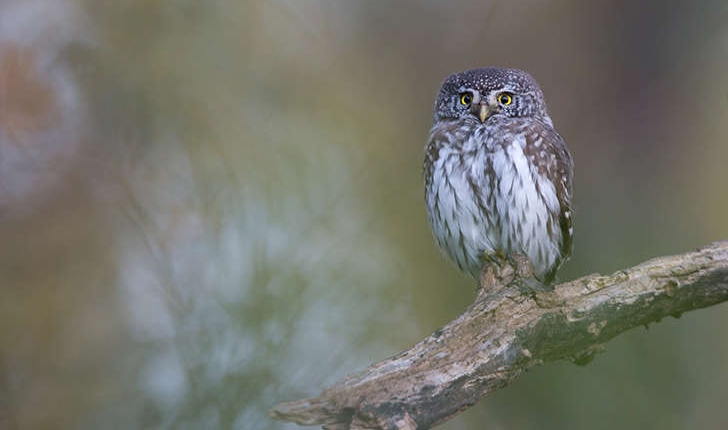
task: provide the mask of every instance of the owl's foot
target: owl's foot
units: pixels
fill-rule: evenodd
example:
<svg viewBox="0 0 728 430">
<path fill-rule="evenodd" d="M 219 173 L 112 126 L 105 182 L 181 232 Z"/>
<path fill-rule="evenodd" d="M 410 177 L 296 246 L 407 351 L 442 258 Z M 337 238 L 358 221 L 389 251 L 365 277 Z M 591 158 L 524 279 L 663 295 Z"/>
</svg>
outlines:
<svg viewBox="0 0 728 430">
<path fill-rule="evenodd" d="M 512 266 L 518 278 L 530 278 L 534 276 L 533 271 L 533 267 L 528 259 L 522 254 L 518 253 L 514 253 L 507 256 L 508 263 Z"/>
<path fill-rule="evenodd" d="M 504 279 L 504 269 L 507 265 L 505 262 L 505 257 L 502 257 L 499 253 L 493 252 L 487 252 L 482 255 L 482 263 L 478 279 L 479 283 L 478 288 L 478 296 L 497 291 L 509 282 L 509 280 Z"/>
<path fill-rule="evenodd" d="M 514 281 L 520 292 L 525 295 L 533 295 L 536 293 L 547 292 L 553 290 L 549 286 L 541 282 L 534 276 L 533 267 L 529 260 L 523 255 L 517 253 L 506 255 L 501 252 L 491 252 L 483 254 L 483 264 L 479 279 L 481 288 L 490 292 L 497 290 Z"/>
<path fill-rule="evenodd" d="M 517 275 L 515 267 L 511 262 L 509 257 L 505 255 L 502 251 L 491 251 L 483 254 L 481 258 L 482 264 L 479 279 L 480 295 L 484 292 L 494 292 L 499 290 L 514 280 Z"/>
<path fill-rule="evenodd" d="M 533 267 L 529 260 L 522 254 L 513 254 L 509 256 L 509 260 L 514 267 L 517 275 L 518 287 L 522 294 L 531 294 L 551 291 L 552 287 L 542 282 L 536 278 L 533 271 Z"/>
<path fill-rule="evenodd" d="M 490 251 L 484 252 L 481 258 L 483 261 L 483 265 L 494 264 L 499 267 L 503 267 L 504 264 L 510 264 L 510 257 L 506 255 L 503 251 L 497 250 L 499 251 Z"/>
</svg>

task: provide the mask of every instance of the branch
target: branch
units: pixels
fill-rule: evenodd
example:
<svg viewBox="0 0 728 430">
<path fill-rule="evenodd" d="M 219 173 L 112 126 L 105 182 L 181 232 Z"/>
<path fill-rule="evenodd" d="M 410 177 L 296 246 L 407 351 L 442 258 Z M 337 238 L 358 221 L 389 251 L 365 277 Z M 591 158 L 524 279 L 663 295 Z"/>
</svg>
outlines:
<svg viewBox="0 0 728 430">
<path fill-rule="evenodd" d="M 567 359 L 580 364 L 588 362 L 594 354 L 602 350 L 605 342 L 628 329 L 658 321 L 667 316 L 679 317 L 683 312 L 706 307 L 728 300 L 728 241 L 722 241 L 690 253 L 657 258 L 609 276 L 591 275 L 558 285 L 552 291 L 524 294 L 524 279 L 518 268 L 508 267 L 484 277 L 484 284 L 475 302 L 460 316 L 408 350 L 351 375 L 324 390 L 320 396 L 281 404 L 269 412 L 273 418 L 308 425 L 323 424 L 326 429 L 427 429 L 443 422 L 473 405 L 481 398 L 511 383 L 523 372 L 536 365 L 559 359 Z"/>
</svg>

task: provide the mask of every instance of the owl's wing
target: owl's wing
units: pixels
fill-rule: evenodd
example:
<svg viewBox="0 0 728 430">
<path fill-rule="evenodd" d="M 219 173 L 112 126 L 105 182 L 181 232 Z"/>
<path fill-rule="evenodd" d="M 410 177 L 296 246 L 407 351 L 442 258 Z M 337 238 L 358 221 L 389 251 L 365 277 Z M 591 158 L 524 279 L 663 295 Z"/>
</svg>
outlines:
<svg viewBox="0 0 728 430">
<path fill-rule="evenodd" d="M 439 157 L 440 151 L 443 146 L 448 144 L 452 137 L 449 124 L 439 125 L 433 126 L 428 137 L 428 143 L 425 149 L 425 155 L 423 167 L 423 179 L 428 190 L 431 185 L 434 166 Z"/>
<path fill-rule="evenodd" d="M 551 126 L 540 122 L 531 123 L 526 136 L 527 141 L 526 150 L 538 165 L 540 173 L 548 177 L 554 186 L 559 205 L 558 218 L 555 213 L 553 221 L 558 223 L 561 234 L 560 257 L 544 277 L 547 283 L 551 281 L 563 261 L 571 255 L 573 247 L 572 207 L 571 202 L 573 187 L 573 160 L 564 140 Z"/>
<path fill-rule="evenodd" d="M 573 159 L 562 137 L 556 133 L 557 140 L 555 147 L 557 153 L 556 162 L 556 169 L 559 180 L 555 181 L 557 196 L 561 209 L 559 221 L 562 235 L 561 254 L 563 259 L 567 258 L 573 252 L 573 234 L 572 211 L 571 201 L 573 192 Z"/>
</svg>

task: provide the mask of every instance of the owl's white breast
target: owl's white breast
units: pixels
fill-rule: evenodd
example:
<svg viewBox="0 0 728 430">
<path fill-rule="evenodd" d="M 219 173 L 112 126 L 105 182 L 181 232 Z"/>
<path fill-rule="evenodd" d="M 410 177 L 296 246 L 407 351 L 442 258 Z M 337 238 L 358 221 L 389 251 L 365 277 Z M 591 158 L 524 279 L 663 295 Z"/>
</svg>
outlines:
<svg viewBox="0 0 728 430">
<path fill-rule="evenodd" d="M 528 257 L 538 275 L 545 273 L 554 263 L 559 255 L 560 236 L 557 240 L 547 234 L 547 223 L 554 223 L 553 214 L 559 212 L 559 202 L 553 184 L 541 175 L 524 150 L 526 140 L 523 135 L 517 135 L 509 144 L 485 147 L 484 130 L 474 130 L 461 147 L 446 144 L 441 146 L 433 166 L 432 180 L 426 192 L 428 214 L 436 240 L 440 246 L 461 268 L 476 277 L 480 271 L 483 253 L 500 251 L 506 253 L 520 252 Z"/>
<path fill-rule="evenodd" d="M 484 252 L 495 250 L 495 245 L 492 241 L 495 231 L 488 209 L 480 206 L 479 202 L 484 203 L 488 196 L 477 190 L 485 174 L 486 152 L 465 147 L 457 148 L 447 145 L 443 145 L 434 164 L 431 185 L 426 191 L 427 208 L 434 235 L 439 245 L 460 268 L 476 276 L 480 269 L 480 257 Z"/>
<path fill-rule="evenodd" d="M 537 274 L 543 274 L 553 265 L 560 254 L 559 247 L 561 239 L 553 214 L 559 214 L 559 201 L 553 183 L 539 173 L 534 160 L 530 160 L 524 150 L 526 142 L 524 135 L 517 135 L 509 145 L 493 152 L 493 169 L 500 182 L 497 188 L 496 209 L 501 226 L 499 247 L 508 253 L 515 252 L 524 253 L 532 263 Z M 552 235 L 549 236 L 547 226 L 551 223 Z"/>
</svg>

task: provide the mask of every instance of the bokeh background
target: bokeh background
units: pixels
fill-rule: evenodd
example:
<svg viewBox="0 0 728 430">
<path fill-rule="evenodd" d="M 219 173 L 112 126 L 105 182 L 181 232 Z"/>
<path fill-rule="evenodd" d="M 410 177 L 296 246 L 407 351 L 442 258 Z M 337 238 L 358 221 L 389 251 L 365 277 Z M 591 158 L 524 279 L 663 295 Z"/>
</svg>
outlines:
<svg viewBox="0 0 728 430">
<path fill-rule="evenodd" d="M 474 299 L 474 282 L 448 264 L 433 244 L 424 210 L 421 168 L 434 98 L 442 79 L 453 71 L 499 64 L 528 70 L 543 86 L 553 119 L 575 157 L 575 254 L 560 273 L 562 281 L 593 272 L 609 273 L 655 256 L 686 251 L 728 236 L 728 4 L 724 1 L 421 1 L 417 2 L 306 0 L 249 1 L 141 0 L 0 0 L 0 428 L 293 429 L 297 426 L 269 421 L 265 412 L 278 402 L 316 394 L 328 383 L 406 348 L 456 316 Z M 728 306 L 720 305 L 618 336 L 585 368 L 562 362 L 541 366 L 444 425 L 442 429 L 728 429 Z"/>
</svg>

